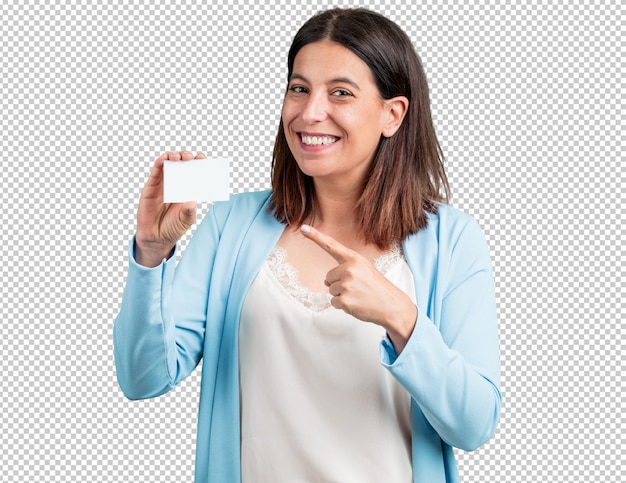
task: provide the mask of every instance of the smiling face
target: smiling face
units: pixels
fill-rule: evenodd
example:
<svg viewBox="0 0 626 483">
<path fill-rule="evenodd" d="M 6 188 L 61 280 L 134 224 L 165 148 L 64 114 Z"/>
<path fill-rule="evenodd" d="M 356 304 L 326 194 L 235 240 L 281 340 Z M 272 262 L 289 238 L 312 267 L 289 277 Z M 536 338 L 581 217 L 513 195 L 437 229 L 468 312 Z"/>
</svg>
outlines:
<svg viewBox="0 0 626 483">
<path fill-rule="evenodd" d="M 382 135 L 389 136 L 397 129 L 393 101 L 381 97 L 370 69 L 366 63 L 348 49 L 337 43 L 325 40 L 304 45 L 296 56 L 283 106 L 282 115 L 287 143 L 301 170 L 307 175 L 317 180 L 332 179 L 348 186 L 361 185 L 367 174 Z"/>
</svg>

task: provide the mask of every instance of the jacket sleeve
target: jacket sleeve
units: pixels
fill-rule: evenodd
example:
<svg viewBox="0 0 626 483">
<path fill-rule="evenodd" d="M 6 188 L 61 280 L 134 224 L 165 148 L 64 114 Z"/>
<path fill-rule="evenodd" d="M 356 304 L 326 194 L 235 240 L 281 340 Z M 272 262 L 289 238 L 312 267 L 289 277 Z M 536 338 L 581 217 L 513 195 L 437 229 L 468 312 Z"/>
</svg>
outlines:
<svg viewBox="0 0 626 483">
<path fill-rule="evenodd" d="M 213 210 L 210 210 L 198 227 L 177 266 L 175 254 L 156 268 L 141 267 L 134 260 L 134 239 L 129 251 L 129 268 L 120 310 L 113 327 L 114 355 L 118 382 L 124 394 L 130 399 L 143 399 L 157 396 L 167 392 L 191 373 L 201 359 L 204 343 L 209 286 L 219 236 L 219 232 Z"/>
<path fill-rule="evenodd" d="M 403 351 L 397 356 L 389 341 L 382 341 L 381 362 L 408 391 L 440 438 L 449 445 L 466 450 L 473 450 L 485 443 L 494 434 L 500 413 L 501 395 L 499 388 L 499 354 L 495 294 L 491 262 L 486 241 L 477 223 L 472 218 L 451 242 L 443 255 L 447 260 L 439 260 L 433 298 L 430 304 L 432 320 L 418 300 L 418 318 L 413 332 Z"/>
</svg>

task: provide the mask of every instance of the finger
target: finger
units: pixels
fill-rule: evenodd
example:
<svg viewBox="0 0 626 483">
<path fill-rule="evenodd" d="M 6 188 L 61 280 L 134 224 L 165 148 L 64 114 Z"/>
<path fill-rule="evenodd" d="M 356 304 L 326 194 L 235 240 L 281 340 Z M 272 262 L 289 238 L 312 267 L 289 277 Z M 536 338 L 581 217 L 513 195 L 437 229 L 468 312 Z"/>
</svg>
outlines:
<svg viewBox="0 0 626 483">
<path fill-rule="evenodd" d="M 349 308 L 344 301 L 342 296 L 340 295 L 332 297 L 330 302 L 333 307 L 339 310 L 343 311 L 349 315 L 353 315 L 353 312 Z"/>
<path fill-rule="evenodd" d="M 195 159 L 206 159 L 206 155 L 203 153 L 201 152 L 196 155 Z"/>
<path fill-rule="evenodd" d="M 180 217 L 181 221 L 186 225 L 191 226 L 196 220 L 196 214 L 197 202 L 186 202 L 181 204 L 181 208 Z"/>
<path fill-rule="evenodd" d="M 334 258 L 340 264 L 344 263 L 349 259 L 353 257 L 354 252 L 343 245 L 331 237 L 322 233 L 316 229 L 308 225 L 301 225 L 301 233 L 314 242 Z"/>
<path fill-rule="evenodd" d="M 169 152 L 165 152 L 158 157 L 153 165 L 151 172 L 156 172 L 158 173 L 162 168 L 164 161 L 167 160 L 170 153 Z"/>
<path fill-rule="evenodd" d="M 155 165 L 164 163 L 162 162 L 166 160 L 167 160 L 170 153 L 168 152 L 164 152 L 166 153 L 162 153 L 157 159 L 156 158 Z"/>
<path fill-rule="evenodd" d="M 165 161 L 172 161 L 189 160 L 193 159 L 193 154 L 188 151 L 181 151 L 179 152 L 167 152 L 160 155 L 156 160 L 151 171 L 148 182 L 148 186 L 158 185 L 162 183 L 163 175 L 163 166 Z"/>
<path fill-rule="evenodd" d="M 329 271 L 326 275 L 324 282 L 327 287 L 329 287 L 334 284 L 338 282 L 346 280 L 349 276 L 345 269 L 346 265 L 340 262 L 340 264 Z"/>
<path fill-rule="evenodd" d="M 191 212 L 195 212 L 195 211 L 197 207 L 197 202 L 193 201 L 179 203 L 182 211 L 190 213 Z"/>
<path fill-rule="evenodd" d="M 162 173 L 164 161 L 168 159 L 170 153 L 167 152 L 162 154 L 156 159 L 154 164 L 151 170 L 147 181 L 146 186 L 150 187 L 151 186 L 157 185 L 161 182 L 162 178 Z"/>
<path fill-rule="evenodd" d="M 190 151 L 186 151 L 180 151 L 181 160 L 187 161 L 193 159 L 193 155 Z"/>
<path fill-rule="evenodd" d="M 341 283 L 330 283 L 326 282 L 326 286 L 327 285 L 329 289 L 329 293 L 334 297 L 340 297 L 343 292 L 343 287 Z"/>
</svg>

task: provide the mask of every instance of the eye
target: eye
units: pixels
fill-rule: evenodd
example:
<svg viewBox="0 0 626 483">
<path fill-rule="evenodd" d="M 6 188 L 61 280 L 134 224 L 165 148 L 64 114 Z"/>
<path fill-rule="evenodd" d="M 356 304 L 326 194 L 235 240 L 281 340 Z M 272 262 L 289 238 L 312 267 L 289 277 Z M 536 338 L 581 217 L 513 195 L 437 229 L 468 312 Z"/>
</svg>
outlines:
<svg viewBox="0 0 626 483">
<path fill-rule="evenodd" d="M 352 95 L 352 93 L 344 89 L 337 89 L 332 92 L 333 97 L 334 96 L 339 97 L 351 97 Z"/>
<path fill-rule="evenodd" d="M 294 86 L 289 86 L 288 89 L 291 92 L 298 94 L 300 94 L 308 92 L 306 88 L 304 86 L 298 85 L 292 85 Z"/>
</svg>

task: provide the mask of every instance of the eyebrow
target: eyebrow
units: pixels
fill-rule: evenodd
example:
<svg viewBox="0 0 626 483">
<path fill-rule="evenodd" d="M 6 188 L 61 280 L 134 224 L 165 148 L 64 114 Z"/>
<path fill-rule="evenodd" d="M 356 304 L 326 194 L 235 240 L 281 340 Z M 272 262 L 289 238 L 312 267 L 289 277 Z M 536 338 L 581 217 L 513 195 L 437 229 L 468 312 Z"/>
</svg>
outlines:
<svg viewBox="0 0 626 483">
<path fill-rule="evenodd" d="M 337 77 L 328 81 L 327 84 L 332 84 L 341 83 L 350 85 L 356 89 L 360 90 L 359 85 L 348 77 Z M 306 77 L 297 73 L 291 75 L 289 80 L 290 82 L 295 79 L 298 79 L 308 83 L 311 83 Z"/>
</svg>

